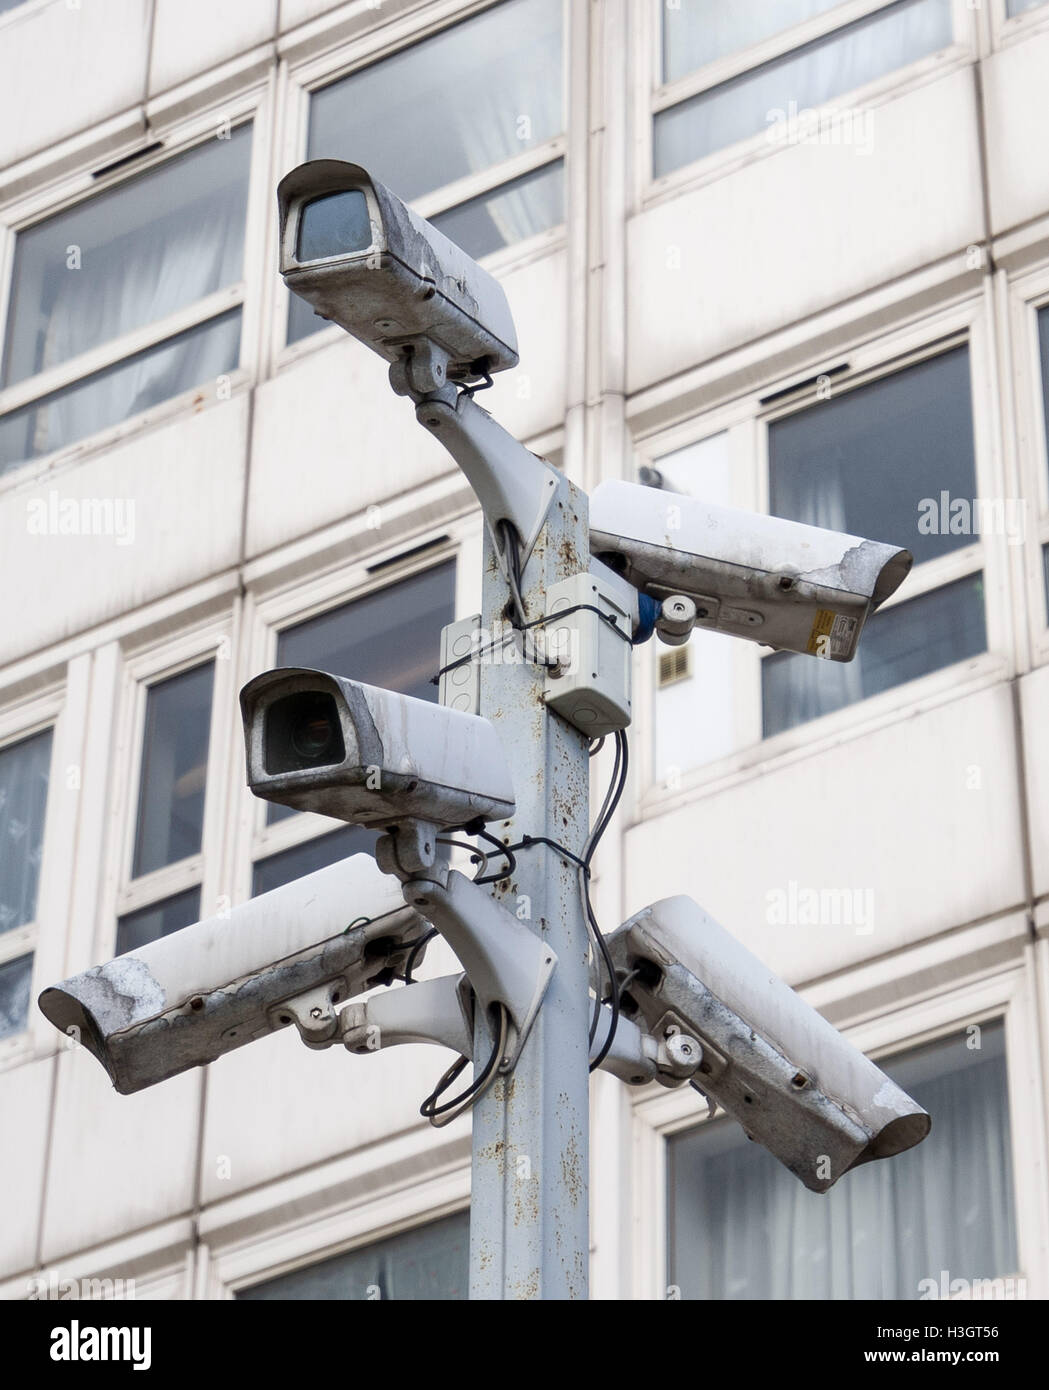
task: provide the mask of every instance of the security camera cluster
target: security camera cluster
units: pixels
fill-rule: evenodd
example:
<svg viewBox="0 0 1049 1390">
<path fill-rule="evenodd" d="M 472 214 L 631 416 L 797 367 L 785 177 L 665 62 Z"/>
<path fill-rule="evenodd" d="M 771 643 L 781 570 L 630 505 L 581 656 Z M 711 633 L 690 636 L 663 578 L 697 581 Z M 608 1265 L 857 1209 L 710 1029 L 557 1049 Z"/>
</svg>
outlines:
<svg viewBox="0 0 1049 1390">
<path fill-rule="evenodd" d="M 241 691 L 248 785 L 261 799 L 383 830 L 374 859 L 360 854 L 43 991 L 39 1006 L 63 1032 L 74 1028 L 123 1094 L 134 1092 L 292 1024 L 311 1048 L 340 1044 L 360 1054 L 403 1043 L 436 1043 L 470 1059 L 485 1027 L 495 1040 L 491 1076 L 513 1071 L 559 964 L 553 948 L 484 885 L 451 868 L 439 842 L 455 829 L 475 836 L 515 815 L 514 779 L 497 729 L 480 711 L 479 681 L 450 681 L 447 662 L 437 705 L 324 672 L 289 668 L 260 674 Z M 654 903 L 607 938 L 608 997 L 599 971 L 590 978 L 604 1027 L 594 1028 L 589 1055 L 627 1084 L 690 1085 L 732 1116 L 810 1189 L 821 1193 L 859 1163 L 896 1154 L 925 1138 L 929 1116 L 688 897 Z M 544 697 L 549 714 L 594 739 L 630 724 L 630 648 L 653 634 L 677 645 L 697 626 L 834 661 L 852 660 L 866 618 L 899 587 L 912 562 L 908 552 L 892 545 L 720 507 L 626 482 L 608 482 L 590 498 L 590 567 L 553 587 L 539 621 L 567 631 L 574 657 L 570 672 L 550 665 Z M 513 440 L 473 399 L 473 388 L 519 360 L 511 312 L 499 283 L 359 166 L 326 159 L 300 165 L 279 184 L 281 271 L 289 288 L 388 362 L 393 390 L 414 402 L 417 418 L 453 455 L 478 494 L 511 604 L 521 615 L 521 580 L 560 485 L 560 475 Z M 435 929 L 450 943 L 464 970 L 440 980 L 411 983 L 411 971 Z M 477 660 L 469 618 L 446 629 L 446 652 L 459 640 Z"/>
</svg>

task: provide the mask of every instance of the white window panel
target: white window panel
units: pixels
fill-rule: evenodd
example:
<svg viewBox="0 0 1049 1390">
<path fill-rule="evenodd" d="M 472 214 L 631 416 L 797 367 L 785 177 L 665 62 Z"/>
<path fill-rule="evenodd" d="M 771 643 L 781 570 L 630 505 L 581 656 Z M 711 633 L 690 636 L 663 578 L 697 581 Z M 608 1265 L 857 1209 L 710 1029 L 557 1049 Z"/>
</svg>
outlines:
<svg viewBox="0 0 1049 1390">
<path fill-rule="evenodd" d="M 729 54 L 735 53 L 836 7 L 843 0 L 730 0 L 680 0 L 674 5 L 661 0 L 662 26 L 662 74 L 664 82 L 671 82 Z"/>
<path fill-rule="evenodd" d="M 0 934 L 35 921 L 52 747 L 52 733 L 50 729 L 0 749 Z"/>
<path fill-rule="evenodd" d="M 0 964 L 0 1040 L 16 1035 L 25 1029 L 28 1016 L 33 968 L 33 956 L 29 954 Z"/>
<path fill-rule="evenodd" d="M 950 45 L 953 37 L 952 0 L 899 0 L 895 3 L 656 112 L 653 139 L 654 176 L 658 178 L 721 149 L 767 130 L 777 111 L 783 116 L 822 106 Z"/>
<path fill-rule="evenodd" d="M 0 385 L 0 470 L 54 451 L 233 370 L 240 358 L 240 317 L 252 127 L 250 122 L 164 160 L 16 232 Z"/>
<path fill-rule="evenodd" d="M 456 563 L 447 560 L 282 629 L 277 636 L 275 666 L 326 670 L 419 699 L 437 700 L 437 687 L 430 682 L 440 665 L 440 636 L 442 628 L 454 619 Z M 329 832 L 291 843 L 281 837 L 272 845 L 268 836 L 264 847 L 275 851 L 255 859 L 252 892 L 263 893 L 353 853 L 373 851 L 378 831 L 350 825 L 333 830 L 329 819 L 316 818 Z M 315 818 L 275 803 L 266 803 L 264 815 L 268 827 L 291 821 L 311 827 Z"/>
<path fill-rule="evenodd" d="M 827 1194 L 811 1194 L 765 1150 L 749 1142 L 735 1122 L 721 1121 L 675 1135 L 668 1140 L 668 1282 L 686 1299 L 918 1299 L 922 1281 L 948 1269 L 952 1278 L 981 1279 L 1013 1276 L 1018 1267 L 1004 1028 L 993 1022 L 978 1029 L 980 1048 L 974 1049 L 967 1031 L 878 1064 L 934 1116 L 930 1136 L 902 1155 L 861 1166 L 847 1175 Z"/>
<path fill-rule="evenodd" d="M 308 158 L 340 158 L 361 164 L 476 259 L 549 231 L 564 222 L 564 0 L 505 0 L 312 92 L 309 103 Z M 302 301 L 291 298 L 287 340 L 292 343 L 325 326 Z"/>
<path fill-rule="evenodd" d="M 241 334 L 241 310 L 237 308 L 192 328 L 0 417 L 0 474 L 18 464 L 54 452 L 198 386 L 233 372 L 238 365 Z"/>
<path fill-rule="evenodd" d="M 442 1301 L 465 1300 L 468 1296 L 469 1270 L 469 1211 L 464 1211 L 433 1222 L 238 1290 L 235 1296 L 240 1300 L 349 1300 Z"/>
<path fill-rule="evenodd" d="M 942 495 L 970 507 L 977 494 L 969 347 L 962 345 L 771 422 L 768 428 L 769 511 L 792 520 L 904 546 L 915 556 L 915 574 L 907 580 L 901 597 L 867 620 L 857 656 L 849 664 L 821 661 L 796 653 L 774 653 L 762 659 L 763 724 L 765 737 L 986 651 L 987 641 L 982 574 L 976 571 L 918 595 L 923 566 L 934 566 L 953 554 L 979 557 L 972 528 L 956 532 L 943 528 Z M 918 526 L 930 500 L 936 504 L 935 529 L 927 532 Z"/>
</svg>

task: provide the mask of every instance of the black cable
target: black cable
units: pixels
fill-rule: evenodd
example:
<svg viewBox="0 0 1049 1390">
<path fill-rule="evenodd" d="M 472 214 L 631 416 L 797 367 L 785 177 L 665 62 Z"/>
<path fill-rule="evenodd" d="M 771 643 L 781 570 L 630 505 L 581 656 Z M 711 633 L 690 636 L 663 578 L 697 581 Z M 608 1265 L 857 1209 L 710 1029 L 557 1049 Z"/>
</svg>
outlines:
<svg viewBox="0 0 1049 1390">
<path fill-rule="evenodd" d="M 590 896 L 590 863 L 604 830 L 608 810 L 619 784 L 622 755 L 622 746 L 617 732 L 615 743 L 615 757 L 611 780 L 596 821 L 584 847 L 584 857 L 581 861 L 581 888 L 587 929 L 592 941 L 604 955 L 600 933 L 596 926 L 596 918 Z M 592 1047 L 600 1018 L 601 980 L 600 967 L 598 967 L 594 1006 L 589 1029 L 589 1046 Z"/>
<path fill-rule="evenodd" d="M 596 1070 L 609 1052 L 617 1030 L 620 1013 L 620 990 L 617 985 L 615 970 L 606 941 L 594 915 L 589 893 L 589 877 L 585 881 L 585 900 L 592 924 L 592 929 L 599 944 L 609 976 L 609 984 L 612 991 L 611 1010 L 611 1019 L 607 1036 L 601 1049 L 590 1065 L 590 1071 Z M 625 731 L 621 730 L 616 733 L 617 748 L 621 753 L 621 769 L 615 792 L 585 857 L 588 868 L 598 843 L 611 821 L 625 788 L 629 764 L 628 742 Z M 600 986 L 597 994 L 600 998 Z"/>
<path fill-rule="evenodd" d="M 412 973 L 419 956 L 427 944 L 439 934 L 437 928 L 432 928 L 416 941 L 413 946 L 406 963 L 403 977 L 406 985 L 413 984 Z"/>
<path fill-rule="evenodd" d="M 496 1078 L 498 1064 L 505 1048 L 509 1022 L 506 1008 L 499 1004 L 500 1023 L 495 1046 L 484 1069 L 460 1095 L 438 1107 L 435 1102 L 469 1063 L 469 1058 L 461 1057 L 446 1071 L 431 1094 L 425 1099 L 420 1108 L 420 1113 L 437 1127 L 448 1123 L 466 1108 L 471 1108 Z M 437 1116 L 448 1115 L 447 1119 L 438 1121 Z"/>
<path fill-rule="evenodd" d="M 507 866 L 502 873 L 475 878 L 474 883 L 483 884 L 501 881 L 516 872 L 516 861 L 513 851 L 513 847 L 505 845 L 483 827 L 474 832 L 478 838 L 483 839 L 495 847 L 507 860 Z M 486 856 L 486 868 L 487 860 L 492 856 Z"/>
</svg>

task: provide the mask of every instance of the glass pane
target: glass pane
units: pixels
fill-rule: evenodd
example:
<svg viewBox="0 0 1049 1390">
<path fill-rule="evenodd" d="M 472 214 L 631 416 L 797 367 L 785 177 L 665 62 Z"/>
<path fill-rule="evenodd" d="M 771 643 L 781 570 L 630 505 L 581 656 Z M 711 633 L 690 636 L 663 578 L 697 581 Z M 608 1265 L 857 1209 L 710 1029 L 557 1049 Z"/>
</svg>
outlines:
<svg viewBox="0 0 1049 1390">
<path fill-rule="evenodd" d="M 277 666 L 319 669 L 423 699 L 437 701 L 437 687 L 430 683 L 440 666 L 440 637 L 442 628 L 454 619 L 455 565 L 452 560 L 284 630 L 278 638 Z M 292 809 L 271 804 L 267 809 L 270 822 L 296 814 Z"/>
<path fill-rule="evenodd" d="M 214 139 L 17 234 L 3 377 L 5 387 L 169 314 L 241 279 L 251 137 L 250 125 L 233 131 L 230 139 Z"/>
<path fill-rule="evenodd" d="M 121 422 L 161 402 L 235 370 L 239 362 L 241 309 L 230 311 L 40 399 L 0 418 L 0 473 L 24 461 L 45 455 Z"/>
<path fill-rule="evenodd" d="M 48 730 L 0 750 L 0 933 L 34 921 L 42 849 L 53 731 Z"/>
<path fill-rule="evenodd" d="M 908 547 L 918 564 L 972 544 L 979 515 L 971 506 L 976 493 L 969 354 L 965 345 L 771 423 L 768 431 L 770 512 L 794 520 Z M 955 498 L 965 501 L 962 513 L 950 508 Z"/>
<path fill-rule="evenodd" d="M 134 878 L 197 853 L 201 847 L 214 667 L 210 662 L 152 686 L 148 691 L 142 756 L 137 826 L 132 871 Z"/>
<path fill-rule="evenodd" d="M 31 985 L 33 958 L 31 954 L 0 964 L 0 1040 L 23 1031 L 27 1023 Z"/>
<path fill-rule="evenodd" d="M 837 663 L 797 653 L 778 653 L 762 658 L 763 730 L 764 738 L 986 651 L 982 574 L 960 580 L 872 615 L 864 626 L 856 656 L 850 663 Z"/>
<path fill-rule="evenodd" d="M 200 918 L 200 888 L 193 888 L 157 904 L 126 915 L 119 919 L 117 930 L 116 954 L 120 955 L 140 948 L 160 938 L 197 922 Z"/>
<path fill-rule="evenodd" d="M 469 1213 L 464 1211 L 366 1247 L 360 1248 L 239 1291 L 236 1298 L 250 1300 L 360 1300 L 441 1301 L 464 1300 L 468 1297 L 469 1267 Z"/>
<path fill-rule="evenodd" d="M 663 81 L 671 82 L 721 57 L 741 50 L 838 6 L 843 0 L 730 0 L 680 0 L 672 5 L 663 0 Z"/>
<path fill-rule="evenodd" d="M 932 1131 L 920 1145 L 898 1156 L 866 1164 L 843 1176 L 829 1194 L 813 1194 L 732 1121 L 716 1122 L 672 1137 L 668 1143 L 668 1279 L 686 1299 L 918 1299 L 945 1269 L 952 1279 L 996 1278 L 1016 1273 L 1017 1258 L 1003 1026 L 995 1023 L 910 1052 L 881 1065 L 932 1117 Z"/>
<path fill-rule="evenodd" d="M 508 0 L 322 89 L 310 99 L 308 158 L 339 158 L 360 164 L 408 202 L 472 173 L 476 173 L 560 134 L 563 128 L 562 69 L 562 0 Z"/>
<path fill-rule="evenodd" d="M 433 224 L 472 257 L 478 260 L 498 250 L 548 230 L 564 222 L 564 173 L 563 160 L 551 164 L 502 186 L 493 192 L 471 200 L 431 219 Z"/>
<path fill-rule="evenodd" d="M 1032 9 L 1037 8 L 1046 3 L 1046 0 L 1006 0 L 1006 9 L 1007 17 L 1013 17 Z"/>
<path fill-rule="evenodd" d="M 1040 353 L 1041 380 L 1043 399 L 1043 408 L 1045 423 L 1045 436 L 1049 446 L 1049 305 L 1039 310 L 1037 317 Z"/>
<path fill-rule="evenodd" d="M 263 894 L 356 853 L 372 854 L 380 832 L 366 827 L 349 825 L 341 829 L 307 841 L 290 849 L 268 856 L 254 865 L 252 896 Z"/>
<path fill-rule="evenodd" d="M 658 177 L 763 130 L 788 136 L 799 113 L 818 107 L 952 43 L 951 0 L 901 0 L 896 4 L 656 114 L 654 125 L 654 176 Z M 827 132 L 832 143 L 866 144 L 870 137 L 851 120 Z"/>
</svg>

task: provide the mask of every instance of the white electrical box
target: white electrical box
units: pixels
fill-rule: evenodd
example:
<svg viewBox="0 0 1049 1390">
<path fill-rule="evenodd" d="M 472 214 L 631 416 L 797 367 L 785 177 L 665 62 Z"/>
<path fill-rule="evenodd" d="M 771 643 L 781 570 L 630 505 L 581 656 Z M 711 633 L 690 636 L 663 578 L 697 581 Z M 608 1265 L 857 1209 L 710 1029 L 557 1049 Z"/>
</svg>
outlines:
<svg viewBox="0 0 1049 1390">
<path fill-rule="evenodd" d="M 480 699 L 479 640 L 481 617 L 477 614 L 448 625 L 441 631 L 441 674 L 439 680 L 439 703 L 462 713 L 480 714 Z"/>
<path fill-rule="evenodd" d="M 597 560 L 590 572 L 579 574 L 551 586 L 548 593 L 548 621 L 544 626 L 547 660 L 557 659 L 557 665 L 548 669 L 544 701 L 577 728 L 595 738 L 627 727 L 631 720 L 632 637 L 638 614 L 638 591 Z"/>
</svg>

